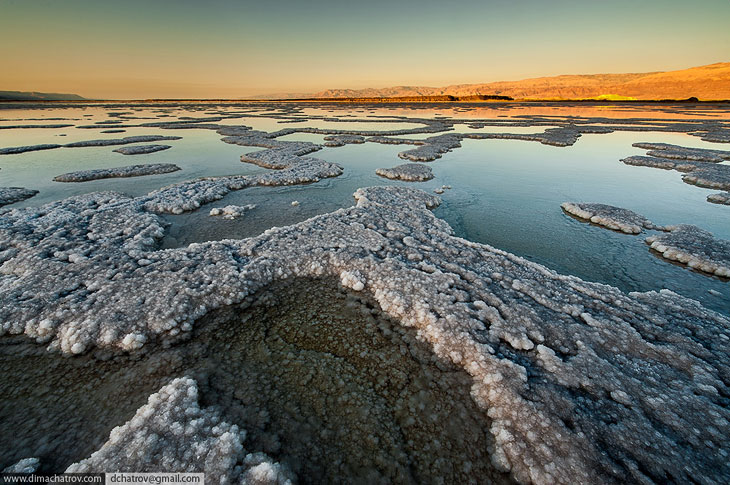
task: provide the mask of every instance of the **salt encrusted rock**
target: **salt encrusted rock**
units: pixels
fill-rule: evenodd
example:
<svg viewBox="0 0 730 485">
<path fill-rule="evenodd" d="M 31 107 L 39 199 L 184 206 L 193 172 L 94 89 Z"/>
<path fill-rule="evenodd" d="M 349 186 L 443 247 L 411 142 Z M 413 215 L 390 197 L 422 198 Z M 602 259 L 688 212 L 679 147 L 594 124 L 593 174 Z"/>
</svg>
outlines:
<svg viewBox="0 0 730 485">
<path fill-rule="evenodd" d="M 276 170 L 266 174 L 243 176 L 211 177 L 177 184 L 162 188 L 149 194 L 145 199 L 144 203 L 146 210 L 154 212 L 179 214 L 185 211 L 195 210 L 205 203 L 220 199 L 230 192 L 252 186 L 271 186 L 299 184 L 316 182 L 323 178 L 337 177 L 343 173 L 342 166 L 319 159 L 301 156 L 321 149 L 321 146 L 306 142 L 288 142 L 270 139 L 268 133 L 251 130 L 247 127 L 230 126 L 217 129 L 218 134 L 228 135 L 221 140 L 227 143 L 249 146 L 264 146 L 267 150 L 241 155 L 241 161 Z"/>
<path fill-rule="evenodd" d="M 702 187 L 707 188 L 726 190 L 730 190 L 730 165 L 721 164 L 707 165 L 697 168 L 682 176 L 683 181 Z"/>
<path fill-rule="evenodd" d="M 632 146 L 649 150 L 647 154 L 651 156 L 676 160 L 686 160 L 702 162 L 718 163 L 726 160 L 730 160 L 730 151 L 707 149 L 685 147 L 663 143 L 658 143 L 641 142 L 632 144 Z"/>
<path fill-rule="evenodd" d="M 425 165 L 417 163 L 405 163 L 392 168 L 380 168 L 376 169 L 376 174 L 385 178 L 408 181 L 424 181 L 432 179 L 433 177 L 432 169 Z"/>
<path fill-rule="evenodd" d="M 19 461 L 15 464 L 8 467 L 3 470 L 2 473 L 24 473 L 29 474 L 33 473 L 37 470 L 40 463 L 38 458 L 26 458 Z"/>
<path fill-rule="evenodd" d="M 218 412 L 209 408 L 200 408 L 198 401 L 198 390 L 195 380 L 187 378 L 177 378 L 149 397 L 147 404 L 140 408 L 132 419 L 125 424 L 112 430 L 108 441 L 88 458 L 69 466 L 65 473 L 124 472 L 167 472 L 196 473 L 205 472 L 207 483 L 231 483 L 243 478 L 243 483 L 268 484 L 292 484 L 291 478 L 286 470 L 262 453 L 252 455 L 245 452 L 241 440 L 246 434 L 236 426 L 222 420 Z M 237 466 L 242 461 L 244 466 Z"/>
<path fill-rule="evenodd" d="M 118 139 L 107 139 L 91 140 L 75 142 L 64 145 L 63 146 L 68 148 L 81 147 L 94 147 L 105 146 L 122 145 L 134 143 L 141 143 L 172 140 L 178 140 L 182 138 L 178 136 L 146 135 L 142 135 L 138 136 L 131 136 Z"/>
<path fill-rule="evenodd" d="M 420 162 L 432 161 L 438 159 L 445 153 L 453 149 L 461 146 L 462 135 L 449 133 L 427 138 L 422 143 L 413 149 L 402 152 L 398 154 L 399 158 Z"/>
<path fill-rule="evenodd" d="M 700 136 L 703 141 L 713 142 L 718 143 L 730 143 L 730 130 L 724 129 L 713 129 L 706 132 L 699 132 L 695 133 L 696 136 Z"/>
<path fill-rule="evenodd" d="M 0 148 L 0 155 L 17 154 L 33 151 L 53 149 L 59 148 L 63 145 L 57 144 L 38 144 L 40 145 L 24 146 L 16 147 Z"/>
<path fill-rule="evenodd" d="M 336 147 L 343 146 L 346 144 L 361 144 L 365 142 L 365 138 L 360 135 L 331 135 L 323 137 L 325 141 L 324 145 L 328 147 Z"/>
<path fill-rule="evenodd" d="M 725 190 L 730 189 L 730 165 L 686 160 L 678 160 L 646 156 L 631 156 L 621 160 L 624 164 L 636 166 L 644 166 L 665 169 L 673 169 L 682 172 L 688 172 L 681 177 L 685 182 L 702 187 Z"/>
<path fill-rule="evenodd" d="M 268 186 L 291 185 L 316 182 L 323 178 L 329 178 L 341 175 L 343 171 L 341 166 L 318 159 L 306 157 L 286 157 L 282 159 L 276 159 L 277 155 L 274 151 L 272 155 L 276 160 L 277 166 L 287 167 L 268 173 L 259 175 L 243 176 L 214 177 L 176 184 L 159 189 L 142 198 L 146 210 L 153 212 L 178 214 L 199 208 L 202 204 L 221 199 L 231 191 L 239 190 L 253 186 Z M 265 158 L 260 161 L 265 164 Z"/>
<path fill-rule="evenodd" d="M 295 207 L 300 205 L 300 202 L 296 200 L 291 202 L 291 206 Z"/>
<path fill-rule="evenodd" d="M 609 133 L 614 130 L 604 127 L 578 127 L 572 125 L 564 127 L 550 128 L 546 129 L 543 133 L 529 134 L 499 133 L 469 133 L 461 135 L 463 138 L 476 139 L 510 139 L 530 141 L 536 141 L 546 145 L 562 147 L 572 146 L 578 139 L 582 133 Z"/>
<path fill-rule="evenodd" d="M 230 205 L 220 208 L 214 208 L 210 210 L 209 215 L 212 216 L 221 216 L 226 219 L 234 219 L 239 217 L 246 212 L 254 209 L 257 205 L 251 204 L 243 206 Z"/>
<path fill-rule="evenodd" d="M 144 176 L 168 173 L 181 170 L 177 165 L 164 163 L 165 164 L 145 164 L 117 167 L 106 169 L 97 169 L 72 172 L 56 176 L 53 180 L 57 182 L 82 182 L 100 179 Z"/>
<path fill-rule="evenodd" d="M 667 259 L 683 263 L 690 267 L 708 273 L 726 277 L 730 277 L 730 241 L 714 238 L 712 234 L 693 225 L 678 225 L 666 227 L 670 232 L 666 234 L 648 237 L 646 241 L 652 248 L 662 254 Z"/>
<path fill-rule="evenodd" d="M 637 234 L 641 233 L 643 229 L 663 229 L 654 224 L 643 216 L 627 209 L 617 207 L 603 204 L 593 203 L 580 203 L 566 202 L 560 205 L 564 211 L 577 217 L 611 229 L 629 234 Z"/>
<path fill-rule="evenodd" d="M 723 193 L 711 194 L 707 196 L 707 200 L 710 202 L 719 204 L 730 205 L 730 192 L 721 192 Z"/>
<path fill-rule="evenodd" d="M 416 451 L 428 477 L 450 476 L 453 481 L 469 481 L 473 467 L 490 466 L 490 477 L 509 472 L 509 478 L 522 483 L 615 483 L 661 481 L 723 483 L 730 479 L 730 414 L 726 401 L 730 371 L 730 319 L 669 291 L 630 294 L 564 275 L 495 248 L 454 237 L 451 228 L 424 208 L 438 205 L 437 197 L 405 187 L 381 187 L 357 190 L 357 206 L 322 215 L 293 226 L 273 229 L 255 238 L 204 243 L 174 250 L 154 251 L 162 232 L 161 220 L 143 209 L 161 193 L 131 200 L 118 194 L 89 194 L 35 208 L 9 210 L 0 218 L 0 323 L 3 334 L 24 334 L 64 353 L 129 352 L 180 347 L 192 337 L 194 328 L 216 332 L 215 323 L 245 310 L 248 298 L 271 285 L 310 278 L 334 278 L 377 304 L 394 325 L 386 330 L 410 329 L 444 368 L 468 374 L 467 393 L 478 408 L 450 414 L 448 424 L 460 422 L 487 440 L 483 446 L 469 448 L 475 460 L 437 463 L 446 451 L 428 437 L 447 427 L 439 417 L 420 439 L 425 444 Z M 158 445 L 147 433 L 168 436 L 174 425 L 156 421 L 169 407 L 167 397 L 142 410 L 110 446 L 138 444 L 142 458 Z M 416 394 L 402 397 L 414 405 L 390 432 L 396 436 L 417 420 L 429 424 L 429 410 L 436 407 Z M 365 390 L 353 381 L 341 384 L 305 376 L 321 396 L 356 396 Z M 203 417 L 185 440 L 208 443 L 212 432 Z M 315 294 L 301 298 L 302 322 L 316 328 L 317 316 L 306 311 Z M 375 479 L 397 481 L 385 461 L 374 469 Z M 352 410 L 347 423 L 363 423 L 362 415 L 343 401 L 329 409 Z M 329 439 L 310 430 L 309 448 L 325 446 Z M 335 329 L 306 345 L 346 338 Z M 301 348 L 269 372 L 287 373 L 287 363 L 303 353 Z M 387 455 L 409 464 L 398 448 L 385 448 Z M 148 463 L 121 452 L 98 455 Z M 228 454 L 221 453 L 210 469 L 221 470 Z M 280 363 L 263 352 L 259 360 L 275 367 Z M 169 403 L 185 399 L 173 387 Z M 371 388 L 386 393 L 387 379 Z M 174 446 L 159 445 L 173 457 L 177 456 Z M 422 379 L 429 383 L 436 370 L 429 369 Z M 397 355 L 409 356 L 409 347 L 402 346 Z M 445 386 L 442 402 L 450 400 Z M 237 327 L 256 324 L 256 318 Z"/>
<path fill-rule="evenodd" d="M 126 155 L 148 154 L 164 150 L 171 148 L 171 145 L 160 145 L 154 144 L 152 145 L 143 145 L 127 147 L 121 147 L 112 151 Z"/>
<path fill-rule="evenodd" d="M 32 125 L 0 125 L 0 129 L 50 129 L 71 127 L 75 125 L 69 124 L 34 124 Z"/>
<path fill-rule="evenodd" d="M 37 190 L 21 188 L 22 187 L 0 187 L 0 206 L 6 205 L 21 201 L 32 197 L 38 193 Z"/>
<path fill-rule="evenodd" d="M 417 140 L 401 138 L 392 138 L 384 136 L 373 136 L 366 139 L 367 142 L 371 142 L 383 144 L 388 144 L 397 145 L 401 144 L 416 145 L 423 145 L 427 143 L 421 140 Z"/>
</svg>

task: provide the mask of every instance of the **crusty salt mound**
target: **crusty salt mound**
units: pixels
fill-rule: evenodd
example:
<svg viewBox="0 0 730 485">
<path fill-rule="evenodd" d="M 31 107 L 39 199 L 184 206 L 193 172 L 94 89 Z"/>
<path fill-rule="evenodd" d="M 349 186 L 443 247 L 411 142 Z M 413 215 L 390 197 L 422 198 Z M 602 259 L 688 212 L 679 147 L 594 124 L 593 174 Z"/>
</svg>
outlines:
<svg viewBox="0 0 730 485">
<path fill-rule="evenodd" d="M 64 147 L 94 147 L 105 146 L 122 145 L 136 143 L 142 143 L 158 141 L 178 140 L 182 138 L 178 136 L 146 135 L 140 135 L 138 136 L 132 136 L 115 139 L 103 139 L 82 141 L 65 144 Z"/>
<path fill-rule="evenodd" d="M 0 468 L 37 456 L 41 470 L 60 470 L 96 456 L 129 469 L 160 457 L 231 477 L 242 476 L 253 462 L 263 464 L 262 475 L 277 476 L 276 463 L 303 482 L 591 483 L 662 482 L 726 483 L 730 478 L 730 415 L 726 396 L 730 395 L 730 319 L 669 291 L 625 294 L 614 288 L 563 275 L 500 250 L 454 237 L 450 227 L 426 209 L 438 205 L 437 197 L 401 186 L 357 190 L 357 205 L 244 240 L 224 240 L 164 251 L 155 250 L 164 230 L 160 217 L 146 211 L 166 197 L 164 191 L 135 199 L 112 193 L 83 195 L 43 206 L 6 211 L 0 221 L 0 320 L 3 332 L 0 420 L 11 432 L 0 433 Z M 163 386 L 184 375 L 196 382 L 198 397 L 189 381 Z M 193 411 L 189 419 L 170 402 Z M 232 426 L 247 433 L 237 442 Z M 210 438 L 232 433 L 218 445 Z M 211 460 L 201 460 L 197 453 L 210 452 Z M 248 462 L 238 445 L 254 456 Z M 184 443 L 174 433 L 185 429 Z"/>
<path fill-rule="evenodd" d="M 678 160 L 654 157 L 650 156 L 630 156 L 621 160 L 624 164 L 638 166 L 644 166 L 665 169 L 673 169 L 682 172 L 687 172 L 682 176 L 684 182 L 706 188 L 711 188 L 725 190 L 730 189 L 730 165 L 707 162 L 680 159 Z"/>
<path fill-rule="evenodd" d="M 324 137 L 325 142 L 324 145 L 328 147 L 336 147 L 343 146 L 347 144 L 361 144 L 365 142 L 365 138 L 360 135 L 330 135 Z"/>
<path fill-rule="evenodd" d="M 223 142 L 245 146 L 258 146 L 267 148 L 258 152 L 250 153 L 241 156 L 241 161 L 272 169 L 272 172 L 257 175 L 212 177 L 208 177 L 176 184 L 156 190 L 143 198 L 145 209 L 152 212 L 178 214 L 199 208 L 203 204 L 221 199 L 230 192 L 253 186 L 273 186 L 312 183 L 325 178 L 337 177 L 344 172 L 340 165 L 304 155 L 321 149 L 321 146 L 306 142 L 289 142 L 272 139 L 269 133 L 253 130 L 244 126 L 224 126 L 219 128 L 216 124 L 217 133 L 224 135 Z"/>
<path fill-rule="evenodd" d="M 201 409 L 198 402 L 198 390 L 196 382 L 189 378 L 177 378 L 149 397 L 147 404 L 141 407 L 130 421 L 112 430 L 108 441 L 88 458 L 69 466 L 65 473 L 82 473 L 103 472 L 112 470 L 120 472 L 158 472 L 162 471 L 195 472 L 205 470 L 206 480 L 212 483 L 228 483 L 240 480 L 244 483 L 267 484 L 292 484 L 291 478 L 286 470 L 263 454 L 252 455 L 245 452 L 241 442 L 245 437 L 245 432 L 221 419 L 220 413 L 211 408 Z"/>
<path fill-rule="evenodd" d="M 37 190 L 21 188 L 22 187 L 0 187 L 0 206 L 6 205 L 21 201 L 32 197 L 38 193 Z"/>
<path fill-rule="evenodd" d="M 146 135 L 132 136 L 116 139 L 109 139 L 89 140 L 69 143 L 64 145 L 58 144 L 43 144 L 27 146 L 0 148 L 0 155 L 17 154 L 34 151 L 62 148 L 91 147 L 122 145 L 134 143 L 149 142 L 167 140 L 178 140 L 182 138 L 178 136 Z M 95 125 L 94 128 L 98 128 L 101 126 Z M 153 145 L 159 147 L 166 145 Z M 159 148 L 153 151 L 160 150 L 164 148 Z M 150 153 L 148 152 L 138 152 L 141 153 Z"/>
<path fill-rule="evenodd" d="M 658 143 L 640 142 L 632 144 L 632 146 L 649 150 L 647 154 L 651 156 L 679 160 L 686 160 L 703 162 L 718 163 L 726 160 L 730 160 L 730 151 L 684 147 L 665 143 Z"/>
<path fill-rule="evenodd" d="M 730 241 L 713 238 L 712 234 L 693 225 L 668 226 L 669 233 L 655 236 L 648 237 L 646 241 L 652 248 L 662 254 L 667 259 L 683 263 L 690 267 L 708 273 L 726 277 L 730 277 Z"/>
<path fill-rule="evenodd" d="M 629 234 L 637 234 L 641 233 L 643 229 L 662 229 L 643 216 L 627 209 L 617 207 L 603 204 L 593 203 L 578 203 L 566 202 L 560 205 L 564 211 L 577 217 L 611 229 Z"/>
<path fill-rule="evenodd" d="M 439 135 L 427 138 L 420 144 L 416 148 L 399 153 L 398 156 L 403 159 L 421 162 L 433 161 L 439 158 L 444 154 L 456 148 L 461 147 L 461 142 L 462 136 L 458 134 L 448 134 Z"/>
<path fill-rule="evenodd" d="M 633 144 L 634 147 L 647 149 L 650 156 L 630 156 L 620 161 L 629 165 L 644 166 L 666 169 L 673 169 L 685 173 L 682 178 L 687 183 L 697 185 L 701 187 L 725 190 L 730 189 L 730 166 L 720 163 L 726 160 L 730 160 L 730 151 L 691 148 L 663 143 L 654 143 L 642 142 Z"/>
<path fill-rule="evenodd" d="M 385 178 L 408 181 L 425 181 L 433 178 L 433 173 L 431 168 L 425 165 L 418 163 L 405 163 L 392 168 L 380 168 L 376 169 L 376 174 Z"/>
<path fill-rule="evenodd" d="M 55 149 L 63 146 L 59 144 L 40 144 L 38 145 L 24 146 L 14 147 L 0 148 L 0 155 L 18 154 L 33 151 L 38 151 L 42 150 Z"/>
<path fill-rule="evenodd" d="M 224 207 L 211 209 L 209 213 L 210 216 L 221 216 L 226 219 L 235 219 L 243 215 L 244 213 L 253 209 L 256 207 L 254 204 L 249 204 L 244 206 L 230 205 Z"/>
<path fill-rule="evenodd" d="M 168 173 L 181 170 L 176 164 L 161 163 L 163 164 L 145 164 L 126 166 L 107 169 L 97 169 L 72 172 L 56 176 L 53 180 L 59 182 L 81 182 L 109 178 L 135 177 Z"/>
<path fill-rule="evenodd" d="M 126 155 L 130 155 L 147 154 L 169 149 L 172 146 L 168 145 L 162 145 L 155 144 L 151 145 L 139 145 L 128 147 L 122 147 L 112 151 L 119 153 Z"/>
<path fill-rule="evenodd" d="M 26 474 L 34 473 L 37 469 L 39 465 L 39 461 L 38 458 L 27 458 L 19 461 L 15 464 L 8 467 L 3 470 L 3 473 L 28 473 Z"/>
<path fill-rule="evenodd" d="M 730 205 L 730 192 L 721 192 L 723 193 L 711 194 L 707 196 L 707 200 L 710 202 L 719 204 Z"/>
<path fill-rule="evenodd" d="M 74 125 L 72 124 L 29 124 L 25 125 L 4 125 L 0 126 L 0 129 L 53 129 L 71 127 Z"/>
</svg>

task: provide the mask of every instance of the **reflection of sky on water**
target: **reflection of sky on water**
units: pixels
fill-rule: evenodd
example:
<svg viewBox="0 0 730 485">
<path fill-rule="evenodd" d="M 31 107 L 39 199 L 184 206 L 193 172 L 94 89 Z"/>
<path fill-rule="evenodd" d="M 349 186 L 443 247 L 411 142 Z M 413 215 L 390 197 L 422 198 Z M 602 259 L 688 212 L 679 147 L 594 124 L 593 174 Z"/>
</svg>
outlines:
<svg viewBox="0 0 730 485">
<path fill-rule="evenodd" d="M 304 186 L 251 188 L 233 193 L 192 213 L 164 217 L 171 223 L 164 244 L 168 248 L 200 241 L 255 236 L 270 227 L 287 225 L 353 204 L 352 193 L 361 186 L 402 184 L 430 191 L 445 184 L 454 187 L 442 195 L 444 202 L 434 213 L 449 222 L 459 236 L 494 246 L 541 263 L 560 272 L 616 286 L 625 291 L 643 291 L 667 288 L 699 300 L 709 307 L 730 314 L 730 283 L 694 272 L 655 256 L 644 242 L 646 235 L 629 236 L 584 223 L 562 213 L 560 203 L 567 201 L 604 203 L 632 209 L 659 224 L 691 223 L 713 232 L 716 237 L 730 239 L 730 209 L 705 202 L 706 195 L 716 192 L 683 183 L 679 172 L 628 166 L 618 161 L 626 156 L 646 153 L 630 145 L 638 141 L 661 142 L 701 148 L 730 149 L 730 146 L 706 142 L 690 135 L 658 132 L 617 132 L 609 134 L 583 135 L 574 146 L 563 148 L 516 140 L 464 140 L 461 147 L 430 164 L 436 179 L 421 183 L 391 181 L 375 176 L 375 169 L 405 163 L 397 154 L 412 147 L 405 145 L 358 144 L 324 149 L 311 155 L 344 165 L 345 175 Z M 100 134 L 101 129 L 72 128 L 0 130 L 0 147 L 155 134 L 183 136 L 181 140 L 155 142 L 172 145 L 172 149 L 143 156 L 125 156 L 112 152 L 115 146 L 48 150 L 0 157 L 0 185 L 40 189 L 39 195 L 10 207 L 36 205 L 68 196 L 98 190 L 114 190 L 137 196 L 165 185 L 202 176 L 254 173 L 266 170 L 239 161 L 240 154 L 260 149 L 224 144 L 213 130 L 163 130 L 156 128 L 127 128 L 124 134 Z M 147 177 L 102 180 L 79 184 L 52 183 L 53 176 L 70 171 L 126 165 L 138 163 L 175 163 L 183 169 L 179 172 Z M 338 123 L 319 120 L 303 123 L 280 123 L 278 119 L 251 117 L 225 120 L 225 124 L 250 126 L 267 131 L 303 126 L 345 129 L 390 130 L 414 127 L 408 123 Z M 72 123 L 87 124 L 109 119 L 107 107 L 61 110 L 0 111 L 0 125 L 22 123 L 9 121 L 15 118 L 75 117 Z M 252 203 L 258 206 L 241 218 L 230 221 L 207 216 L 210 207 Z M 489 127 L 471 130 L 458 124 L 454 131 L 540 133 L 547 127 Z M 425 116 L 423 111 L 400 112 L 387 109 L 354 113 L 358 118 L 370 115 L 398 115 Z M 297 133 L 278 138 L 323 143 L 324 135 Z M 174 121 L 177 116 L 206 117 L 210 112 L 169 110 L 174 115 L 158 121 Z M 160 111 L 142 110 L 132 114 L 144 118 L 160 115 Z M 415 134 L 401 137 L 420 139 L 434 134 Z M 126 125 L 150 120 L 122 120 Z M 710 288 L 722 293 L 720 297 L 709 293 Z M 438 113 L 452 115 L 447 109 Z M 290 206 L 295 199 L 300 205 Z"/>
</svg>

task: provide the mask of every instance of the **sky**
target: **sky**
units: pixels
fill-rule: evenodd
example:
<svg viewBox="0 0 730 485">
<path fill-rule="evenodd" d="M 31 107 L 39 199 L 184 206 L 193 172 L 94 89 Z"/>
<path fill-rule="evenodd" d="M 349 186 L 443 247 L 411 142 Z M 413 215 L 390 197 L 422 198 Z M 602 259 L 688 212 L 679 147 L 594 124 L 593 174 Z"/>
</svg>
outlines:
<svg viewBox="0 0 730 485">
<path fill-rule="evenodd" d="M 0 90 L 76 93 L 94 99 L 199 98 L 241 98 L 265 95 L 311 93 L 331 88 L 385 87 L 399 85 L 432 86 L 514 80 L 551 75 L 664 71 L 730 61 L 730 0 L 617 0 L 613 1 L 537 0 L 469 0 L 465 1 L 331 0 L 175 0 L 0 0 Z"/>
</svg>

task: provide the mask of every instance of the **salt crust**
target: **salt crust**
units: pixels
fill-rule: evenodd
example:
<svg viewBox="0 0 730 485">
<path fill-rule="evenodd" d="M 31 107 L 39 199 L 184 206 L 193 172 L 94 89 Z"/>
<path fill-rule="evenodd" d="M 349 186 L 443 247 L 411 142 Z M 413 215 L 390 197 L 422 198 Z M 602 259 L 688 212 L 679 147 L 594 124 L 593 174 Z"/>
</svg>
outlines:
<svg viewBox="0 0 730 485">
<path fill-rule="evenodd" d="M 127 147 L 123 147 L 113 150 L 115 152 L 126 155 L 132 155 L 147 154 L 165 150 L 166 150 L 172 147 L 169 145 L 164 145 L 155 144 L 151 145 L 138 145 Z"/>
<path fill-rule="evenodd" d="M 667 259 L 683 263 L 690 267 L 701 271 L 719 276 L 730 277 L 730 241 L 713 238 L 712 234 L 694 225 L 667 226 L 668 233 L 649 237 L 645 240 L 652 248 L 662 254 Z"/>
<path fill-rule="evenodd" d="M 0 206 L 11 204 L 32 197 L 38 193 L 38 191 L 19 187 L 0 187 Z"/>
<path fill-rule="evenodd" d="M 207 408 L 201 409 L 198 403 L 198 390 L 196 382 L 188 377 L 174 380 L 149 397 L 147 404 L 138 409 L 134 417 L 126 423 L 112 430 L 108 441 L 88 458 L 69 466 L 65 473 L 90 473 L 102 471 L 129 472 L 164 472 L 195 473 L 205 469 L 206 483 L 226 483 L 288 485 L 293 483 L 291 475 L 286 468 L 262 453 L 250 454 L 243 449 L 242 441 L 246 434 L 236 426 L 223 421 L 215 409 Z M 242 457 L 242 465 L 236 463 Z"/>
<path fill-rule="evenodd" d="M 181 170 L 176 164 L 162 163 L 160 164 L 143 164 L 117 167 L 106 169 L 97 169 L 80 171 L 67 173 L 56 176 L 53 180 L 57 182 L 81 182 L 109 178 L 135 177 L 168 173 Z"/>
<path fill-rule="evenodd" d="M 144 208 L 157 205 L 164 191 L 133 199 L 114 193 L 87 194 L 33 208 L 6 210 L 0 220 L 0 320 L 3 334 L 23 334 L 68 355 L 95 351 L 135 352 L 150 346 L 173 346 L 189 338 L 197 321 L 215 310 L 238 304 L 265 286 L 292 278 L 333 276 L 352 290 L 372 297 L 388 316 L 414 330 L 435 354 L 472 376 L 472 399 L 489 416 L 490 456 L 495 469 L 505 471 L 520 483 L 608 483 L 661 481 L 723 483 L 730 477 L 728 395 L 730 320 L 670 291 L 625 294 L 614 288 L 555 273 L 542 266 L 497 249 L 454 237 L 449 226 L 425 209 L 438 205 L 438 198 L 417 190 L 399 187 L 376 187 L 356 191 L 356 206 L 320 216 L 293 226 L 272 229 L 253 239 L 210 242 L 173 250 L 155 251 L 164 230 L 160 218 Z M 146 411 L 189 394 L 192 382 L 168 389 L 137 413 L 141 417 L 110 437 L 110 445 L 134 442 L 134 436 L 147 436 Z M 171 460 L 185 461 L 189 446 L 164 446 Z M 135 458 L 121 453 L 105 454 L 103 446 L 98 456 L 133 466 Z M 186 443 L 209 440 L 209 428 L 202 426 Z M 222 450 L 210 468 L 220 470 L 228 455 Z M 178 414 L 170 413 L 161 426 L 171 430 Z M 235 436 L 226 441 L 235 450 Z"/>
<path fill-rule="evenodd" d="M 209 213 L 210 216 L 221 216 L 226 219 L 235 219 L 241 216 L 246 212 L 253 209 L 257 206 L 253 204 L 249 204 L 244 206 L 230 205 L 224 207 L 216 208 L 212 208 Z"/>
<path fill-rule="evenodd" d="M 433 178 L 433 173 L 430 167 L 416 163 L 408 163 L 406 164 L 402 164 L 392 168 L 380 168 L 376 169 L 376 174 L 385 178 L 408 181 L 425 181 Z"/>
<path fill-rule="evenodd" d="M 661 229 L 643 216 L 627 209 L 617 207 L 604 204 L 592 203 L 576 203 L 566 202 L 560 205 L 566 212 L 575 216 L 609 228 L 629 234 L 639 234 L 644 229 Z"/>
</svg>

